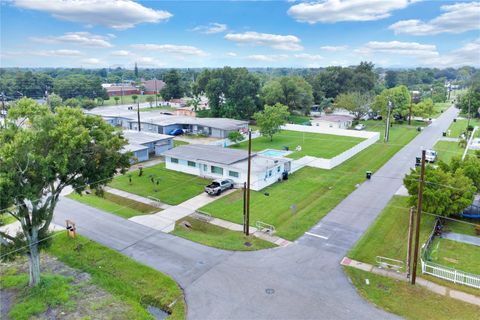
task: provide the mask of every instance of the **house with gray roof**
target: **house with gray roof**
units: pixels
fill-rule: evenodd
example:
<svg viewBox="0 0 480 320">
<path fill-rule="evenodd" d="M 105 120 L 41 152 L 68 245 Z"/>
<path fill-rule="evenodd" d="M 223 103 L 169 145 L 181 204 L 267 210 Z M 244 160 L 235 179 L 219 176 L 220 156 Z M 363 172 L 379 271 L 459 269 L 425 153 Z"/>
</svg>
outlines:
<svg viewBox="0 0 480 320">
<path fill-rule="evenodd" d="M 153 133 L 149 132 L 145 132 L 129 130 L 125 130 L 121 133 L 127 141 L 128 139 L 128 144 L 122 150 L 126 152 L 128 151 L 132 152 L 134 159 L 131 161 L 140 162 L 149 160 L 150 156 L 153 155 L 159 156 L 164 152 L 168 150 L 173 148 L 173 136 Z"/>
<path fill-rule="evenodd" d="M 167 169 L 178 171 L 211 179 L 230 178 L 238 185 L 243 185 L 247 178 L 248 152 L 244 150 L 225 148 L 213 145 L 203 145 L 191 144 L 177 147 L 164 152 L 165 161 Z M 291 159 L 280 157 L 272 157 L 259 154 L 253 152 L 251 160 L 251 190 L 260 190 L 282 179 L 283 172 L 290 172 L 291 168 Z"/>
</svg>

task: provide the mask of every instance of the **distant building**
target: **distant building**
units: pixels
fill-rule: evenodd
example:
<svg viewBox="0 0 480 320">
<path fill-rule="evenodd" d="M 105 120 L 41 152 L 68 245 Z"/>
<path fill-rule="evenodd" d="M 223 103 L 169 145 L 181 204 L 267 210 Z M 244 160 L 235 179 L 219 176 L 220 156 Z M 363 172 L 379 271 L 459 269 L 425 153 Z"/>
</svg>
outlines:
<svg viewBox="0 0 480 320">
<path fill-rule="evenodd" d="M 143 87 L 144 87 L 144 94 L 155 94 L 159 92 L 164 88 L 166 84 L 161 80 L 155 79 L 151 79 L 153 80 L 144 80 L 141 82 Z"/>
<path fill-rule="evenodd" d="M 330 128 L 347 129 L 351 127 L 354 117 L 347 115 L 327 114 L 322 116 L 313 118 L 311 121 L 312 126 L 317 126 L 326 128 Z"/>
<path fill-rule="evenodd" d="M 140 94 L 140 90 L 136 87 L 132 85 L 126 84 L 122 85 L 110 84 L 102 84 L 102 87 L 106 90 L 109 97 L 120 96 L 125 96 L 137 94 Z"/>
<path fill-rule="evenodd" d="M 244 150 L 232 149 L 211 145 L 183 145 L 167 151 L 163 153 L 165 157 L 166 168 L 171 170 L 178 171 L 212 179 L 228 178 L 241 185 L 246 181 L 247 177 L 248 152 Z M 291 159 L 280 157 L 273 157 L 257 154 L 253 154 L 251 160 L 251 189 L 258 191 L 282 179 L 284 172 L 290 172 L 291 168 Z"/>
</svg>

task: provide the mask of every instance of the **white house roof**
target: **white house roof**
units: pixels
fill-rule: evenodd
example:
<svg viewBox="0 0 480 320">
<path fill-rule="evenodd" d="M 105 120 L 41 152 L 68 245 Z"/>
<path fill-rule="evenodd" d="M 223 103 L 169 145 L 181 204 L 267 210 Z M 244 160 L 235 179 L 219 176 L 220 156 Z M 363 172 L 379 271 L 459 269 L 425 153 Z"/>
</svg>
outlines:
<svg viewBox="0 0 480 320">
<path fill-rule="evenodd" d="M 318 121 L 335 122 L 339 122 L 352 121 L 354 117 L 347 115 L 322 115 L 324 116 L 316 117 L 311 121 Z"/>
<path fill-rule="evenodd" d="M 212 164 L 227 165 L 232 168 L 235 168 L 242 171 L 246 171 L 248 162 L 248 152 L 244 150 L 233 149 L 212 145 L 199 145 L 192 144 L 188 145 L 183 145 L 166 151 L 161 155 L 186 160 L 206 162 Z M 263 172 L 276 166 L 276 165 L 290 161 L 291 159 L 270 157 L 253 153 L 251 160 L 251 168 L 252 172 Z"/>
<path fill-rule="evenodd" d="M 148 146 L 146 146 L 139 144 L 131 143 L 129 143 L 123 147 L 121 151 L 121 152 L 125 153 L 126 152 L 134 152 L 143 150 L 148 149 Z"/>
<path fill-rule="evenodd" d="M 167 135 L 148 132 L 142 131 L 129 130 L 125 130 L 123 131 L 123 135 L 130 143 L 137 144 L 143 144 L 154 143 L 161 140 L 172 139 L 173 139 L 173 136 Z"/>
</svg>

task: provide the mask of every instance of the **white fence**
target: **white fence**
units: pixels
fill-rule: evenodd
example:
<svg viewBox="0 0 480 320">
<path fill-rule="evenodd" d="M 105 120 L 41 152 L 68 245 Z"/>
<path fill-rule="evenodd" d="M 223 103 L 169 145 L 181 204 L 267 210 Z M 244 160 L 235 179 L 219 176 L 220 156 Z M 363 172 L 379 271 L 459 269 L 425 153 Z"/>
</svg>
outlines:
<svg viewBox="0 0 480 320">
<path fill-rule="evenodd" d="M 246 141 L 248 141 L 248 134 L 244 134 L 244 138 L 242 141 L 238 142 L 233 142 L 228 139 L 229 138 L 213 141 L 207 144 L 209 144 L 224 147 L 228 147 L 232 145 Z M 261 136 L 260 132 L 257 130 L 258 131 L 253 131 L 251 135 L 252 135 L 252 139 L 254 139 Z"/>
<path fill-rule="evenodd" d="M 376 132 L 367 131 L 351 130 L 335 128 L 327 128 L 314 126 L 310 126 L 291 124 L 287 124 L 283 126 L 282 125 L 282 129 L 286 130 L 302 132 L 306 132 L 315 133 L 335 135 L 354 137 L 363 138 L 367 139 L 375 135 L 380 135 Z"/>
<path fill-rule="evenodd" d="M 422 273 L 429 274 L 442 279 L 446 280 L 451 281 L 457 284 L 461 284 L 469 286 L 480 289 L 480 275 L 471 274 L 451 268 L 435 264 L 429 261 L 425 261 L 421 258 Z"/>
</svg>

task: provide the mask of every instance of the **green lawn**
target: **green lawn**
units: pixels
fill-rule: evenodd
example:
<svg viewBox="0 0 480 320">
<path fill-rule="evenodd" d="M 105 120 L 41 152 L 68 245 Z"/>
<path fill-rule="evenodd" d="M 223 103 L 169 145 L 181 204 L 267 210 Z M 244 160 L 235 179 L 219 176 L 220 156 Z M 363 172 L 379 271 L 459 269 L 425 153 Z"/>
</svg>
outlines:
<svg viewBox="0 0 480 320">
<path fill-rule="evenodd" d="M 442 112 L 446 111 L 451 105 L 451 103 L 450 102 L 446 102 L 444 103 L 435 103 L 434 106 L 433 113 L 431 116 L 432 118 L 436 118 L 440 116 Z"/>
<path fill-rule="evenodd" d="M 271 142 L 269 137 L 262 136 L 252 140 L 252 151 L 260 151 L 266 149 L 283 149 L 284 146 L 288 146 L 294 152 L 287 156 L 290 158 L 298 159 L 304 156 L 310 156 L 322 158 L 332 158 L 341 153 L 351 148 L 365 139 L 360 138 L 322 134 L 291 131 L 283 130 L 273 136 L 273 140 Z M 231 147 L 235 148 L 248 149 L 248 142 L 245 141 Z M 302 146 L 302 151 L 296 152 L 294 151 L 297 146 Z"/>
<path fill-rule="evenodd" d="M 135 216 L 155 213 L 161 211 L 161 209 L 142 203 L 122 197 L 106 192 L 105 191 L 103 197 L 97 196 L 93 194 L 88 194 L 80 195 L 76 193 L 72 193 L 67 197 L 85 204 L 122 217 L 127 219 Z"/>
<path fill-rule="evenodd" d="M 350 251 L 348 256 L 353 259 L 375 265 L 377 265 L 376 256 L 380 256 L 403 261 L 405 263 L 406 259 L 409 217 L 409 210 L 408 197 L 394 196 L 389 203 L 363 236 Z M 435 221 L 433 217 L 429 215 L 422 215 L 421 227 L 420 244 L 425 243 L 432 230 Z"/>
<path fill-rule="evenodd" d="M 476 219 L 465 219 L 465 222 L 469 222 L 467 223 L 463 223 L 459 221 L 452 221 L 448 220 L 445 225 L 444 228 L 445 231 L 463 234 L 474 236 L 478 236 L 477 235 L 475 231 L 475 226 L 470 223 L 480 224 L 480 222 Z"/>
<path fill-rule="evenodd" d="M 395 125 L 391 130 L 390 143 L 378 142 L 332 170 L 325 170 L 307 167 L 300 170 L 290 176 L 288 181 L 277 183 L 258 192 L 251 192 L 251 223 L 253 227 L 257 220 L 275 225 L 278 236 L 291 240 L 295 240 L 315 224 L 355 189 L 355 185 L 365 181 L 365 171 L 369 170 L 376 171 L 417 134 L 415 128 Z M 214 216 L 241 224 L 243 220 L 243 199 L 241 191 L 236 191 L 200 209 Z M 297 207 L 296 220 L 295 224 L 290 207 L 294 203 Z M 264 196 L 267 191 L 270 196 Z"/>
<path fill-rule="evenodd" d="M 174 110 L 174 108 L 166 106 L 160 106 L 155 107 L 155 103 L 154 101 L 152 107 L 143 107 L 139 108 L 140 112 L 147 112 L 151 111 L 162 110 L 168 112 L 170 112 Z"/>
<path fill-rule="evenodd" d="M 275 247 L 275 245 L 271 243 L 252 236 L 247 237 L 243 233 L 230 230 L 207 223 L 194 218 L 187 217 L 178 221 L 172 234 L 209 246 L 219 248 L 219 249 L 241 251 L 265 249 Z M 188 228 L 180 224 L 184 221 L 189 222 L 192 228 Z M 247 241 L 251 245 L 249 246 L 244 245 Z"/>
<path fill-rule="evenodd" d="M 462 156 L 465 149 L 461 147 L 460 147 L 458 142 L 447 141 L 443 141 L 439 140 L 435 145 L 433 149 L 438 152 L 438 160 L 445 161 L 443 162 L 449 163 L 452 157 L 460 157 Z"/>
<path fill-rule="evenodd" d="M 418 286 L 413 286 L 408 283 L 367 272 L 346 266 L 345 270 L 360 294 L 366 299 L 377 306 L 391 313 L 393 313 L 407 319 L 424 320 L 428 319 L 435 320 L 468 319 L 477 319 L 480 312 L 480 307 L 466 303 L 447 297 L 439 295 Z M 367 278 L 370 284 L 365 283 Z"/>
<path fill-rule="evenodd" d="M 17 221 L 13 216 L 7 213 L 1 213 L 0 216 L 0 226 L 1 226 L 13 223 L 13 222 Z"/>
<path fill-rule="evenodd" d="M 166 169 L 164 163 L 155 166 L 143 169 L 143 175 L 139 177 L 139 170 L 133 171 L 121 176 L 117 176 L 110 184 L 111 187 L 119 189 L 145 197 L 152 196 L 167 204 L 176 205 L 193 197 L 203 192 L 204 186 L 208 184 L 208 180 L 195 176 L 171 170 Z M 131 177 L 132 183 L 129 182 L 129 177 Z M 153 177 L 154 183 L 150 182 Z"/>
<path fill-rule="evenodd" d="M 432 262 L 459 270 L 480 275 L 480 247 L 446 239 L 435 238 L 429 251 L 429 255 Z"/>
<path fill-rule="evenodd" d="M 133 104 L 134 102 L 132 98 L 132 95 L 124 95 L 119 101 L 118 99 L 118 104 L 122 104 L 122 100 L 123 100 L 123 104 Z M 110 97 L 108 100 L 104 100 L 103 106 L 116 105 L 116 101 L 115 101 L 114 97 Z M 142 95 L 138 94 L 137 97 L 138 97 L 137 102 L 141 103 L 146 102 L 146 98 L 147 96 L 151 96 L 155 97 L 155 95 Z M 155 104 L 155 102 L 152 103 Z"/>
<path fill-rule="evenodd" d="M 467 127 L 468 121 L 467 119 L 457 119 L 455 123 L 454 121 L 449 128 L 451 137 L 458 137 L 464 132 L 465 132 Z M 470 121 L 470 125 L 475 126 L 473 127 L 478 126 L 480 127 L 480 119 L 471 119 Z"/>
<path fill-rule="evenodd" d="M 64 232 L 54 238 L 52 246 L 47 251 L 69 266 L 81 270 L 90 274 L 93 282 L 100 287 L 134 306 L 136 314 L 132 319 L 153 319 L 145 309 L 149 304 L 171 313 L 168 319 L 184 319 L 186 315 L 186 308 L 182 290 L 172 278 L 147 266 L 143 265 L 116 251 L 80 236 L 74 240 L 66 237 Z"/>
<path fill-rule="evenodd" d="M 309 123 L 311 119 L 311 118 L 307 116 L 297 115 L 290 115 L 287 120 L 289 123 L 298 124 L 302 124 Z"/>
<path fill-rule="evenodd" d="M 174 139 L 173 142 L 173 146 L 176 147 L 183 145 L 185 145 L 189 144 L 189 143 L 185 141 L 177 140 Z"/>
</svg>

